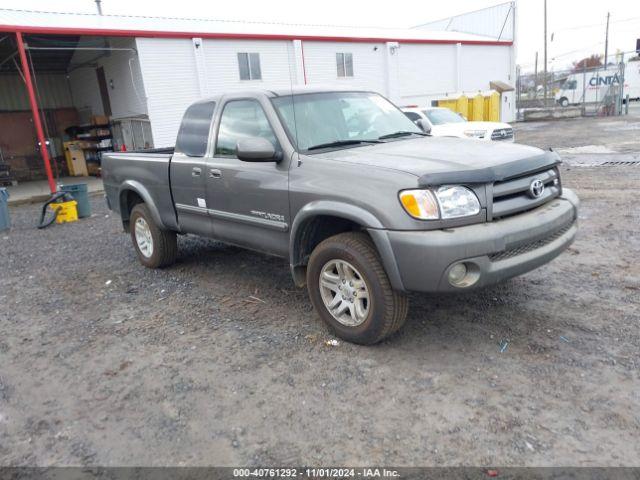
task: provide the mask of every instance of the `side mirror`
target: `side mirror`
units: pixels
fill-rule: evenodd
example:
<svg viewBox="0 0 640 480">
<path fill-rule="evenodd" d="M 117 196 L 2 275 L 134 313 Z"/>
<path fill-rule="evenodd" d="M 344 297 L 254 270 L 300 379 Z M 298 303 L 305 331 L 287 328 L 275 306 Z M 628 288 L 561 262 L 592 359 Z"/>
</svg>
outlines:
<svg viewBox="0 0 640 480">
<path fill-rule="evenodd" d="M 414 123 L 426 133 L 429 134 L 431 133 L 431 127 L 429 123 L 424 119 L 419 119 Z"/>
<path fill-rule="evenodd" d="M 275 148 L 271 142 L 264 138 L 257 137 L 238 140 L 236 147 L 236 155 L 239 160 L 250 162 L 262 162 L 277 161 Z"/>
</svg>

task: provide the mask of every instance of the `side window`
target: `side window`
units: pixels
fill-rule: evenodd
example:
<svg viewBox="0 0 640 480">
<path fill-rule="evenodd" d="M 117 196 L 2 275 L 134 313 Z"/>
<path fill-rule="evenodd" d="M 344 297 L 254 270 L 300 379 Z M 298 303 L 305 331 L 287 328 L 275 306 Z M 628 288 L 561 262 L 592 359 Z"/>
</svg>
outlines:
<svg viewBox="0 0 640 480">
<path fill-rule="evenodd" d="M 220 121 L 216 145 L 215 154 L 222 155 L 235 156 L 237 142 L 244 138 L 260 137 L 269 140 L 278 151 L 279 147 L 277 140 L 269 122 L 260 104 L 255 100 L 235 100 L 227 103 L 224 108 Z"/>
<path fill-rule="evenodd" d="M 215 108 L 215 102 L 200 102 L 192 105 L 186 110 L 178 133 L 175 151 L 182 153 L 188 156 L 204 156 L 207 149 L 210 128 Z"/>
<path fill-rule="evenodd" d="M 257 80 L 261 79 L 261 70 L 259 53 L 237 53 L 238 60 L 240 80 Z"/>
<path fill-rule="evenodd" d="M 569 90 L 576 90 L 577 88 L 577 80 L 567 80 L 562 87 L 562 89 Z"/>
<path fill-rule="evenodd" d="M 403 112 L 409 119 L 415 122 L 416 121 L 421 119 L 421 116 L 418 114 L 414 112 Z"/>
<path fill-rule="evenodd" d="M 339 77 L 353 77 L 353 57 L 352 53 L 336 53 L 337 75 Z"/>
</svg>

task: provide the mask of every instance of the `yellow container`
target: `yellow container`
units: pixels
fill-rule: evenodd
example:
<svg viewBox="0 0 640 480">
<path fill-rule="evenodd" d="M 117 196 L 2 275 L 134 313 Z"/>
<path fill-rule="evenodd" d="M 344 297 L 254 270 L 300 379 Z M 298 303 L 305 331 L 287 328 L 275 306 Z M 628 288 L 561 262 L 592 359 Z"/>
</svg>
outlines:
<svg viewBox="0 0 640 480">
<path fill-rule="evenodd" d="M 450 98 L 448 99 L 438 100 L 438 107 L 448 108 L 449 109 L 455 111 L 456 107 L 456 99 L 452 99 Z"/>
<path fill-rule="evenodd" d="M 56 223 L 66 223 L 78 221 L 77 202 L 74 200 L 65 202 L 49 204 L 53 210 L 57 212 L 56 219 Z"/>
<path fill-rule="evenodd" d="M 87 167 L 84 150 L 87 146 L 87 142 L 79 141 L 70 141 L 63 143 L 66 161 L 68 170 L 71 176 L 88 176 L 88 172 Z"/>
<path fill-rule="evenodd" d="M 473 121 L 483 121 L 484 101 L 484 97 L 479 93 L 470 99 L 470 110 L 468 120 Z"/>
<path fill-rule="evenodd" d="M 464 95 L 461 95 L 456 101 L 455 111 L 466 118 L 468 118 L 469 112 L 469 106 L 468 97 Z"/>
<path fill-rule="evenodd" d="M 500 94 L 494 90 L 484 97 L 484 109 L 483 116 L 485 121 L 498 122 L 500 119 Z"/>
</svg>

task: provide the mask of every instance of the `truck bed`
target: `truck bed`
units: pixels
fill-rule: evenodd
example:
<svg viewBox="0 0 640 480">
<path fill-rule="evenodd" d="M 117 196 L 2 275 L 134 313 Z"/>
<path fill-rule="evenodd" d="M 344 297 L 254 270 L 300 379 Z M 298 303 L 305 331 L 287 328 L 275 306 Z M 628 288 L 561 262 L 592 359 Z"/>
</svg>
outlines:
<svg viewBox="0 0 640 480">
<path fill-rule="evenodd" d="M 123 198 L 120 193 L 124 186 L 132 187 L 147 204 L 155 207 L 152 213 L 159 220 L 159 224 L 171 228 L 177 228 L 176 216 L 171 194 L 169 175 L 170 160 L 173 154 L 174 148 L 164 148 L 138 151 L 122 152 L 111 152 L 103 154 L 102 160 L 103 182 L 108 201 L 112 209 L 120 213 L 122 208 L 127 206 L 128 197 Z"/>
</svg>

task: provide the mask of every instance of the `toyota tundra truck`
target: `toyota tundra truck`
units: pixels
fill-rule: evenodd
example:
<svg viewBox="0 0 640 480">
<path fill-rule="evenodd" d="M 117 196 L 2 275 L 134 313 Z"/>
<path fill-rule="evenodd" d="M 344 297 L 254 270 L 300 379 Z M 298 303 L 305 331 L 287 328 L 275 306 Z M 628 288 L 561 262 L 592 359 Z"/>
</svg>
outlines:
<svg viewBox="0 0 640 480">
<path fill-rule="evenodd" d="M 150 269 L 170 266 L 177 258 L 177 234 L 198 235 L 288 259 L 294 283 L 306 288 L 317 313 L 343 340 L 373 345 L 401 328 L 408 311 L 407 292 L 463 292 L 491 285 L 532 270 L 554 259 L 573 242 L 577 229 L 578 197 L 562 185 L 559 168 L 560 158 L 555 152 L 516 144 L 430 137 L 383 96 L 369 91 L 306 89 L 281 91 L 252 91 L 226 94 L 196 102 L 185 111 L 174 148 L 141 152 L 110 153 L 103 156 L 103 179 L 109 208 L 119 213 L 141 263 Z"/>
</svg>

